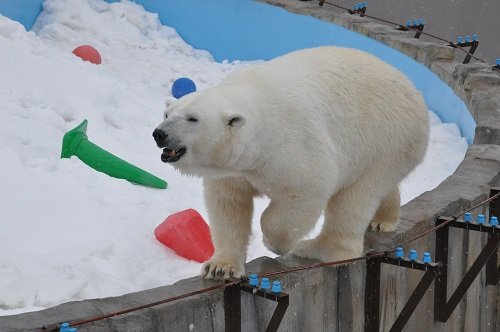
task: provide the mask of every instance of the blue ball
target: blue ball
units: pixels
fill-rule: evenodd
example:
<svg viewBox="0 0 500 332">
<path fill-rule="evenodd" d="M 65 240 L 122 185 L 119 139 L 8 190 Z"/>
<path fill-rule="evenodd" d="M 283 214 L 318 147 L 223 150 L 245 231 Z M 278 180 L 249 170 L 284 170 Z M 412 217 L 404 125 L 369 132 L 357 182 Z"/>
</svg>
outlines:
<svg viewBox="0 0 500 332">
<path fill-rule="evenodd" d="M 185 77 L 181 77 L 181 78 L 176 79 L 173 84 L 171 90 L 173 96 L 177 99 L 178 99 L 188 94 L 196 91 L 196 86 L 194 82 L 190 79 Z"/>
</svg>

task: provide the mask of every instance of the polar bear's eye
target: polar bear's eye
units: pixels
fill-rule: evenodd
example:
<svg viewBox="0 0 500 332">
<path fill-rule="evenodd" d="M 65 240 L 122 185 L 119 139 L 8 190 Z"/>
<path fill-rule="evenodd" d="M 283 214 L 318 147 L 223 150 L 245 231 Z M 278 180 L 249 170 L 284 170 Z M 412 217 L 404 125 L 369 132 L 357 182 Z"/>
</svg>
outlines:
<svg viewBox="0 0 500 332">
<path fill-rule="evenodd" d="M 227 122 L 228 127 L 229 126 L 236 127 L 242 127 L 245 122 L 244 118 L 241 116 L 237 115 L 233 115 L 231 116 L 230 116 Z"/>
<path fill-rule="evenodd" d="M 198 119 L 197 118 L 193 116 L 189 116 L 187 119 L 188 122 L 198 122 Z"/>
</svg>

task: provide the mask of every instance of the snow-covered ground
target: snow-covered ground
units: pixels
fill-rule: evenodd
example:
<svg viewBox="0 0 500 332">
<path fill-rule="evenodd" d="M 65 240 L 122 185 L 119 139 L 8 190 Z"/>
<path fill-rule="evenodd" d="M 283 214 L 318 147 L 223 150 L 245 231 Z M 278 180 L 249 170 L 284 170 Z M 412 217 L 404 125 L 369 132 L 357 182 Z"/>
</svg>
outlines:
<svg viewBox="0 0 500 332">
<path fill-rule="evenodd" d="M 193 79 L 200 90 L 216 84 L 230 72 L 249 63 L 215 63 L 208 52 L 193 49 L 183 41 L 174 30 L 159 23 L 156 15 L 145 12 L 139 5 L 128 2 L 109 4 L 101 0 L 45 0 L 43 11 L 32 32 L 26 32 L 21 25 L 0 15 L 0 174 L 0 316 L 45 308 L 67 301 L 117 295 L 173 283 L 178 280 L 198 274 L 201 264 L 178 257 L 154 238 L 153 229 L 170 214 L 192 207 L 206 217 L 200 180 L 182 176 L 160 161 L 160 152 L 151 138 L 152 129 L 161 121 L 164 101 L 170 94 L 170 86 L 177 77 L 187 76 Z M 126 160 L 166 180 L 169 185 L 167 190 L 150 189 L 113 178 L 93 170 L 76 158 L 60 159 L 62 136 L 85 119 L 89 120 L 88 135 L 91 141 Z M 442 124 L 435 114 L 429 112 L 432 122 L 431 142 L 424 163 L 401 184 L 403 203 L 436 186 L 454 171 L 464 156 L 467 146 L 455 124 Z M 256 202 L 253 236 L 249 248 L 249 260 L 263 255 L 274 256 L 262 246 L 259 218 L 267 202 L 265 198 Z M 70 52 L 81 44 L 91 44 L 100 51 L 104 63 L 97 65 L 82 61 Z"/>
</svg>

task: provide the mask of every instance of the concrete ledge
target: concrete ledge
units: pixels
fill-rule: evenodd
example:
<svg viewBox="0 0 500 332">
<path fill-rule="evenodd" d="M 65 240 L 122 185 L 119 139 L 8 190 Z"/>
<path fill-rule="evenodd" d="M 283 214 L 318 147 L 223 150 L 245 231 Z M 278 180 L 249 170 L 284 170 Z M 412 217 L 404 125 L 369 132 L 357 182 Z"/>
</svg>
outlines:
<svg viewBox="0 0 500 332">
<path fill-rule="evenodd" d="M 470 146 L 464 160 L 454 174 L 434 190 L 425 193 L 402 207 L 402 222 L 397 232 L 384 234 L 368 233 L 366 237 L 366 249 L 384 250 L 413 237 L 433 225 L 436 216 L 456 214 L 486 198 L 491 187 L 500 185 L 500 75 L 484 64 L 463 65 L 454 60 L 456 51 L 450 47 L 413 39 L 411 34 L 394 30 L 390 26 L 378 24 L 367 19 L 338 12 L 327 6 L 319 7 L 316 1 L 305 2 L 294 0 L 268 0 L 267 2 L 296 13 L 313 16 L 345 27 L 370 37 L 399 50 L 427 66 L 452 88 L 465 102 L 477 124 L 474 144 Z M 281 327 L 281 331 L 363 331 L 364 289 L 365 267 L 363 261 L 348 266 L 321 268 L 279 276 L 285 291 L 290 293 L 290 304 Z M 80 331 L 224 331 L 223 291 L 219 290 L 101 321 L 79 327 Z M 67 303 L 47 310 L 19 315 L 0 317 L 0 331 L 39 331 L 40 327 L 67 321 L 75 321 L 161 300 L 217 284 L 192 277 L 172 285 L 111 298 Z M 408 331 L 496 331 L 500 330 L 499 287 L 484 287 L 484 270 L 467 295 L 446 323 L 434 323 L 432 316 L 432 294 L 427 294 L 408 322 Z M 381 314 L 382 330 L 387 330 L 403 306 L 421 277 L 421 273 L 394 268 L 383 268 Z M 452 229 L 450 254 L 451 260 L 450 291 L 456 286 L 473 258 L 485 242 L 485 237 Z M 245 293 L 242 299 L 242 311 L 243 331 L 262 331 L 270 317 L 272 304 Z M 279 271 L 291 266 L 303 265 L 311 262 L 281 258 L 276 260 L 264 257 L 247 264 L 247 272 Z M 430 234 L 411 245 L 419 251 L 433 251 L 434 235 Z"/>
</svg>

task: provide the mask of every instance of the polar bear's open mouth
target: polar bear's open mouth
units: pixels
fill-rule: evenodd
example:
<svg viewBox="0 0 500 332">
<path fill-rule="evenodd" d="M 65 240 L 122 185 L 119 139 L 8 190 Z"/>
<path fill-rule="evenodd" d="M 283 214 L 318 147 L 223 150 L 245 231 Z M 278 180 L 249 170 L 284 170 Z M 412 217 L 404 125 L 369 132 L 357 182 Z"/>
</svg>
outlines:
<svg viewBox="0 0 500 332">
<path fill-rule="evenodd" d="M 178 150 L 166 148 L 163 149 L 163 152 L 161 156 L 161 160 L 164 162 L 169 163 L 178 161 L 185 153 L 187 149 L 183 147 L 179 149 Z"/>
</svg>

